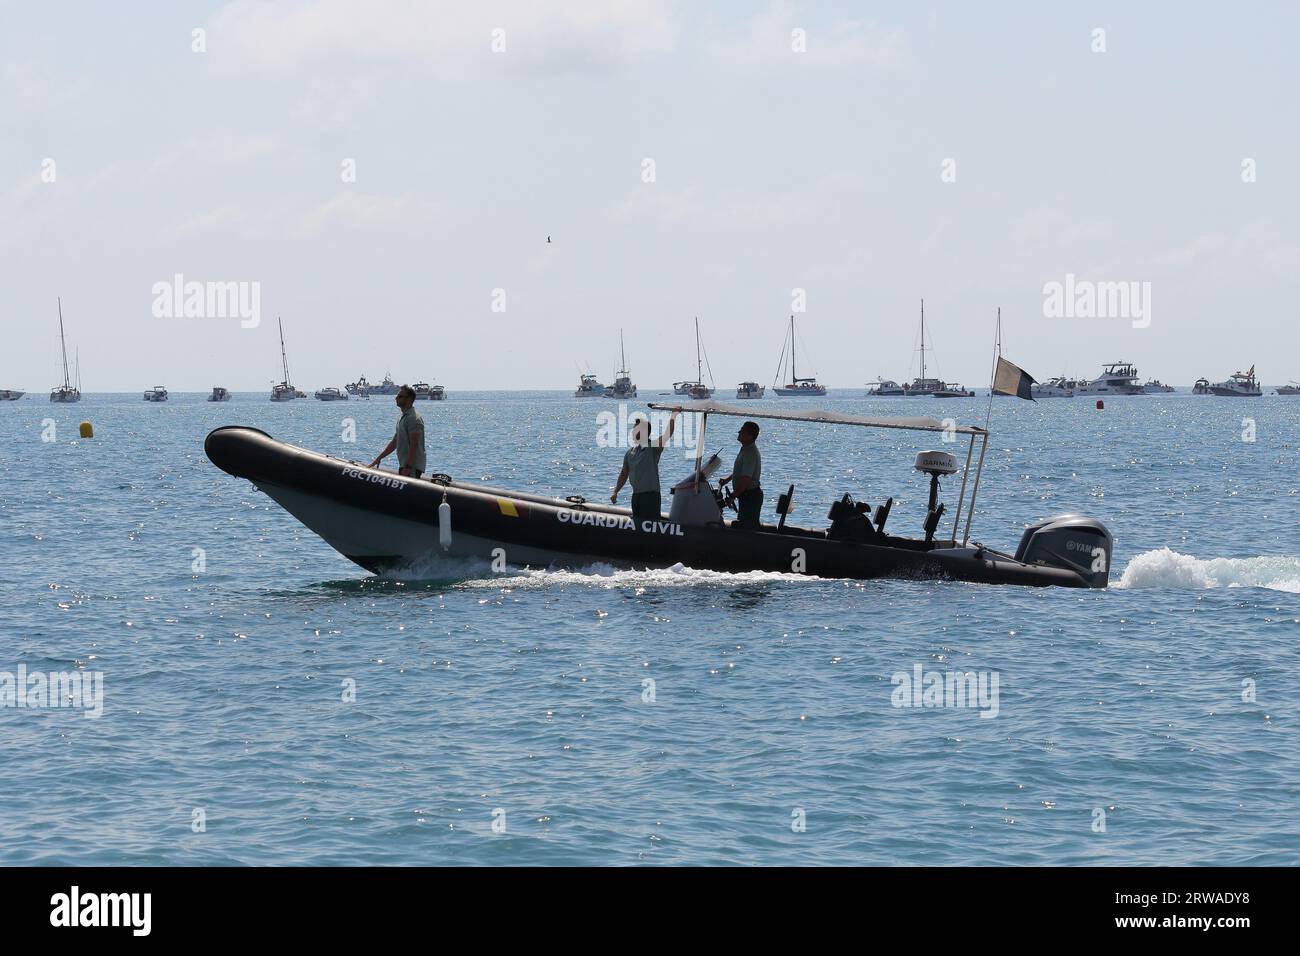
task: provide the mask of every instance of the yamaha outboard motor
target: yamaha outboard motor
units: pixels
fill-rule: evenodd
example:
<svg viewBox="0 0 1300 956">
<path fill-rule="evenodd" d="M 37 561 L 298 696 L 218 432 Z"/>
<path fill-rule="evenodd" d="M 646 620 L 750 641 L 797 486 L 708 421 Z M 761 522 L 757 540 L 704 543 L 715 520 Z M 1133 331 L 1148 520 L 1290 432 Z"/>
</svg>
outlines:
<svg viewBox="0 0 1300 956">
<path fill-rule="evenodd" d="M 1040 564 L 1076 571 L 1093 588 L 1107 588 L 1113 542 L 1111 534 L 1099 521 L 1082 515 L 1068 514 L 1042 520 L 1024 531 L 1015 555 L 1016 559 L 1028 564 Z"/>
</svg>

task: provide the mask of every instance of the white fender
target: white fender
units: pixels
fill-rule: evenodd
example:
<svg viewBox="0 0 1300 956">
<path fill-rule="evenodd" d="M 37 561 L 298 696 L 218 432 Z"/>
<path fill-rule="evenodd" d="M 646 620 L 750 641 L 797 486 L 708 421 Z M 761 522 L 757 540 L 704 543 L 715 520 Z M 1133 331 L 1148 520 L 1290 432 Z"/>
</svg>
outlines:
<svg viewBox="0 0 1300 956">
<path fill-rule="evenodd" d="M 450 548 L 452 539 L 451 516 L 450 504 L 445 500 L 439 505 L 438 512 L 439 541 L 444 552 Z"/>
</svg>

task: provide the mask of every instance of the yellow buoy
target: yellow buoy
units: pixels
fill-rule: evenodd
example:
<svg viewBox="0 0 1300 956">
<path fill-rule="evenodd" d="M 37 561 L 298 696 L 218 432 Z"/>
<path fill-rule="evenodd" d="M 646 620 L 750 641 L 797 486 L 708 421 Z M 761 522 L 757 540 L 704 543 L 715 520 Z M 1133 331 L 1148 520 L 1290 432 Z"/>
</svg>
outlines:
<svg viewBox="0 0 1300 956">
<path fill-rule="evenodd" d="M 88 421 L 81 421 L 79 430 L 81 437 L 89 439 L 94 437 L 92 424 Z"/>
</svg>

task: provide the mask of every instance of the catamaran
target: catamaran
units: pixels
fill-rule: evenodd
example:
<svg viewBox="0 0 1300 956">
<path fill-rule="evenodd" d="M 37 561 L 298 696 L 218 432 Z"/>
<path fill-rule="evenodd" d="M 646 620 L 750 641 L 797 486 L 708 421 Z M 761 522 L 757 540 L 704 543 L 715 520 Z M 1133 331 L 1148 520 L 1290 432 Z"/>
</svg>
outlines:
<svg viewBox="0 0 1300 956">
<path fill-rule="evenodd" d="M 79 386 L 79 359 L 77 370 L 77 384 L 74 386 L 70 378 L 68 365 L 66 357 L 66 343 L 61 308 L 61 297 L 57 299 L 58 307 L 63 370 L 63 384 L 50 391 L 49 401 L 60 403 L 75 403 L 81 401 L 81 392 Z"/>
<path fill-rule="evenodd" d="M 777 379 L 781 377 L 782 366 L 786 357 L 788 347 L 789 365 L 789 377 L 786 384 L 778 385 L 774 380 L 773 387 L 776 394 L 783 397 L 814 396 L 826 396 L 828 389 L 816 381 L 816 377 L 798 377 L 795 362 L 795 345 L 796 337 L 794 316 L 791 314 L 789 327 L 778 364 Z"/>
<path fill-rule="evenodd" d="M 623 333 L 620 329 L 620 344 L 621 368 L 617 373 L 613 385 L 606 387 L 605 392 L 606 397 L 616 398 L 620 400 L 637 397 L 637 387 L 631 380 L 626 361 L 623 340 Z"/>
<path fill-rule="evenodd" d="M 282 402 L 306 397 L 305 393 L 299 390 L 291 384 L 283 335 L 282 321 L 277 317 L 281 345 L 283 378 L 282 382 L 274 385 L 270 398 L 272 402 Z"/>
<path fill-rule="evenodd" d="M 941 379 L 927 376 L 924 303 L 922 298 L 920 305 L 920 326 L 919 375 L 909 384 L 903 386 L 906 396 L 927 396 L 954 397 L 949 394 L 941 394 L 947 392 L 947 385 Z"/>
<path fill-rule="evenodd" d="M 206 436 L 205 453 L 218 468 L 249 481 L 348 559 L 376 574 L 441 554 L 480 561 L 504 559 L 514 566 L 581 568 L 600 561 L 633 568 L 683 566 L 727 572 L 766 571 L 832 578 L 938 578 L 980 583 L 1106 588 L 1112 553 L 1112 536 L 1101 521 L 1069 513 L 1008 529 L 1021 536 L 1013 554 L 971 540 L 972 517 L 989 435 L 988 429 L 925 417 L 890 418 L 691 401 L 649 404 L 651 409 L 699 414 L 697 453 L 692 473 L 673 485 L 669 516 L 635 522 L 629 510 L 575 495 L 563 499 L 462 481 L 438 472 L 423 478 L 402 476 L 281 442 L 254 427 L 220 427 Z M 802 528 L 787 524 L 795 496 L 793 483 L 776 501 L 775 523 L 747 529 L 725 519 L 726 499 L 710 480 L 722 463 L 717 453 L 703 462 L 705 431 L 712 415 L 883 430 L 894 436 L 912 433 L 969 437 L 964 463 L 948 452 L 926 449 L 918 437 L 914 468 L 929 479 L 928 505 L 922 496 L 919 536 L 901 535 L 886 527 L 896 500 L 891 497 L 874 509 L 848 491 L 832 500 L 826 521 Z M 939 501 L 940 478 L 962 474 L 951 531 L 939 532 L 948 507 Z M 890 438 L 891 450 L 905 438 Z"/>
<path fill-rule="evenodd" d="M 1239 371 L 1232 374 L 1226 381 L 1209 385 L 1211 394 L 1218 396 L 1247 397 L 1257 397 L 1262 395 L 1262 390 L 1255 378 L 1255 367 L 1253 364 L 1248 371 L 1243 373 Z"/>
<path fill-rule="evenodd" d="M 673 383 L 674 394 L 687 396 L 699 400 L 711 398 L 714 390 L 711 386 L 704 385 L 702 381 L 702 374 L 701 343 L 698 317 L 695 317 L 695 334 L 697 354 L 697 375 L 694 381 L 686 381 Z M 710 368 L 710 377 L 712 382 L 712 374 Z M 707 362 L 706 354 L 703 361 Z"/>
</svg>

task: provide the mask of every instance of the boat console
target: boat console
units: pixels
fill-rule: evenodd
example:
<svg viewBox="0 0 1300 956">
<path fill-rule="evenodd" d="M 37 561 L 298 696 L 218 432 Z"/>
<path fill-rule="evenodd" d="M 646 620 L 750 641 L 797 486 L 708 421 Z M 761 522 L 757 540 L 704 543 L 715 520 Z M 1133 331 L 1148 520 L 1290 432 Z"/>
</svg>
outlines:
<svg viewBox="0 0 1300 956">
<path fill-rule="evenodd" d="M 722 522 L 722 494 L 708 481 L 723 463 L 716 453 L 686 478 L 671 487 L 669 521 L 682 526 L 696 526 Z"/>
</svg>

